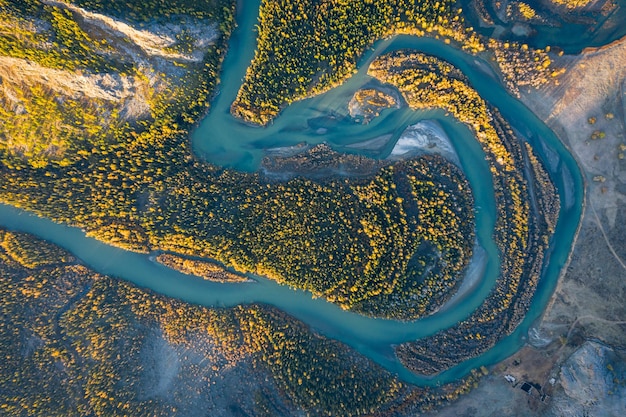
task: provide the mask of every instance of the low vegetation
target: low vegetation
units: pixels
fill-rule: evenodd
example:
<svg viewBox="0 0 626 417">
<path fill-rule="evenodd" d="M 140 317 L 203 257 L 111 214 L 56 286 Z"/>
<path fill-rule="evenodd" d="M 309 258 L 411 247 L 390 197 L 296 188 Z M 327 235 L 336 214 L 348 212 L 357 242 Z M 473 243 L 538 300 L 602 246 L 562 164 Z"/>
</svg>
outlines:
<svg viewBox="0 0 626 417">
<path fill-rule="evenodd" d="M 548 83 L 552 79 L 561 75 L 566 70 L 563 68 L 555 68 L 548 54 L 551 49 L 549 46 L 544 49 L 534 49 L 525 44 L 521 44 L 517 42 L 505 42 L 493 39 L 488 40 L 489 49 L 493 52 L 497 64 L 502 74 L 503 80 L 508 89 L 514 94 L 519 97 L 521 89 L 537 88 Z"/>
<path fill-rule="evenodd" d="M 13 1 L 1 0 L 0 5 L 0 54 L 6 56 L 27 59 L 48 68 L 71 70 L 87 69 L 99 72 L 126 71 L 130 69 L 128 64 L 113 57 L 107 50 L 110 46 L 106 40 L 98 40 L 89 36 L 76 21 L 70 11 L 64 8 L 48 5 L 39 0 L 25 0 Z"/>
<path fill-rule="evenodd" d="M 400 104 L 395 97 L 385 92 L 375 88 L 366 88 L 356 91 L 349 103 L 349 110 L 350 114 L 355 120 L 359 120 L 363 123 L 367 123 L 375 117 L 377 117 L 382 110 L 388 108 L 400 107 Z"/>
</svg>

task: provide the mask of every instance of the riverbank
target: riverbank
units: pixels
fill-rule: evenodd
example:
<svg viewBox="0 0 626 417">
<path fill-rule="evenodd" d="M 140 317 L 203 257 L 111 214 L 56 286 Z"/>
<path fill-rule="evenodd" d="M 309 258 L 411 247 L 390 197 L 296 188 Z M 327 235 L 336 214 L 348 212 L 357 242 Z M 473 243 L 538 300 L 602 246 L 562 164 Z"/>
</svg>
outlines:
<svg viewBox="0 0 626 417">
<path fill-rule="evenodd" d="M 623 291 L 622 279 L 626 276 L 624 240 L 620 237 L 626 235 L 624 224 L 624 212 L 626 208 L 626 164 L 623 153 L 626 148 L 626 123 L 624 117 L 624 102 L 626 98 L 622 89 L 626 75 L 626 38 L 601 48 L 587 51 L 577 57 L 564 57 L 564 65 L 568 69 L 557 85 L 523 97 L 524 101 L 547 121 L 569 146 L 585 174 L 587 186 L 586 207 L 580 230 L 571 258 L 571 264 L 562 277 L 544 317 L 545 326 L 551 328 L 556 322 L 567 328 L 577 317 L 589 315 L 610 320 L 626 317 L 626 311 L 619 299 L 612 296 Z M 591 321 L 579 324 L 582 332 L 599 338 L 613 345 L 625 346 L 626 332 L 617 326 L 595 324 Z"/>
<path fill-rule="evenodd" d="M 493 366 L 491 376 L 482 380 L 478 389 L 462 399 L 453 406 L 440 411 L 437 416 L 454 416 L 456 411 L 474 408 L 476 417 L 487 417 L 503 410 L 514 410 L 517 417 L 558 416 L 584 412 L 594 415 L 601 410 L 606 411 L 621 394 L 618 388 L 611 385 L 618 369 L 622 369 L 626 363 L 622 350 L 626 345 L 625 305 L 626 253 L 626 163 L 620 156 L 626 137 L 623 84 L 626 74 L 626 38 L 601 48 L 587 51 L 575 57 L 565 55 L 555 63 L 568 69 L 554 84 L 522 94 L 522 100 L 554 130 L 574 155 L 586 179 L 584 213 L 577 231 L 574 246 L 559 278 L 557 286 L 541 317 L 532 328 L 537 337 L 528 337 L 526 346 L 516 354 Z M 503 377 L 508 374 L 539 384 L 550 394 L 544 403 L 507 383 Z M 594 376 L 587 375 L 584 367 L 575 372 L 581 381 L 599 378 L 603 381 L 590 382 L 573 390 L 570 377 L 574 361 L 591 365 L 601 363 Z M 585 402 L 585 393 L 589 388 L 597 392 L 594 403 Z M 590 350 L 588 340 L 598 340 L 607 346 Z M 591 139 L 595 131 L 605 132 L 604 138 Z M 612 390 L 612 396 L 605 396 L 602 390 Z"/>
<path fill-rule="evenodd" d="M 464 298 L 480 284 L 481 279 L 483 279 L 486 270 L 488 259 L 487 255 L 485 251 L 478 242 L 476 242 L 473 249 L 473 255 L 469 265 L 465 272 L 461 283 L 455 294 L 434 313 L 438 313 L 445 312 L 446 310 L 455 308 L 458 304 L 463 302 Z"/>
</svg>

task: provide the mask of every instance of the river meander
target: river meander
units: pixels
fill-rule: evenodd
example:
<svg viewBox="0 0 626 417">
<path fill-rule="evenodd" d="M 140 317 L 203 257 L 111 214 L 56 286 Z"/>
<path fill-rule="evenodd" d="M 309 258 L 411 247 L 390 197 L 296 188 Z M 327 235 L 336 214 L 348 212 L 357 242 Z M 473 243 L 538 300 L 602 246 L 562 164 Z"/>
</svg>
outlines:
<svg viewBox="0 0 626 417">
<path fill-rule="evenodd" d="M 216 283 L 185 275 L 154 263 L 149 256 L 119 249 L 87 237 L 80 229 L 60 225 L 6 205 L 0 205 L 0 226 L 30 233 L 64 247 L 95 271 L 117 277 L 165 295 L 192 303 L 213 307 L 225 307 L 249 303 L 265 303 L 275 306 L 308 324 L 319 333 L 340 340 L 398 375 L 404 381 L 420 385 L 432 385 L 458 379 L 474 368 L 502 360 L 519 349 L 530 326 L 542 312 L 553 291 L 563 266 L 567 261 L 580 219 L 583 199 L 583 180 L 575 160 L 551 130 L 520 102 L 507 93 L 485 62 L 434 39 L 403 36 L 378 42 L 364 56 L 355 75 L 342 85 L 320 96 L 292 104 L 266 129 L 244 125 L 230 116 L 229 109 L 255 48 L 254 26 L 259 8 L 247 3 L 238 16 L 239 27 L 235 32 L 224 64 L 220 93 L 214 101 L 211 112 L 200 124 L 192 136 L 194 151 L 212 163 L 247 171 L 257 169 L 265 149 L 298 144 L 326 142 L 339 151 L 359 152 L 348 145 L 391 134 L 390 142 L 379 153 L 361 152 L 373 157 L 386 157 L 403 130 L 420 120 L 439 120 L 460 157 L 461 165 L 472 187 L 476 204 L 477 237 L 486 254 L 487 266 L 478 286 L 452 308 L 414 322 L 367 318 L 347 311 L 303 291 L 297 291 L 260 277 L 253 283 Z M 498 252 L 491 237 L 494 225 L 495 207 L 491 177 L 483 152 L 467 127 L 449 118 L 441 111 L 412 111 L 407 108 L 386 110 L 367 125 L 353 123 L 346 118 L 348 100 L 357 89 L 372 81 L 366 74 L 368 63 L 382 52 L 410 48 L 442 58 L 460 69 L 483 98 L 500 110 L 506 120 L 531 143 L 542 160 L 551 160 L 546 164 L 563 202 L 540 282 L 528 314 L 516 331 L 485 354 L 467 361 L 435 377 L 429 378 L 415 375 L 402 366 L 393 354 L 392 345 L 426 336 L 453 325 L 470 315 L 488 294 L 499 273 Z"/>
</svg>

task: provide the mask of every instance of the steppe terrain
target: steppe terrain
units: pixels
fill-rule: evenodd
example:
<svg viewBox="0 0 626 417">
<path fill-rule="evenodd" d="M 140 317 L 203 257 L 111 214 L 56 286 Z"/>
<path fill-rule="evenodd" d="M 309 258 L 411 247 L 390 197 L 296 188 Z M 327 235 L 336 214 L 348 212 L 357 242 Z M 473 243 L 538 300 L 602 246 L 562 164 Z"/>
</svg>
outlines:
<svg viewBox="0 0 626 417">
<path fill-rule="evenodd" d="M 522 100 L 556 132 L 577 158 L 586 181 L 586 203 L 579 234 L 568 265 L 543 316 L 528 336 L 528 345 L 513 356 L 491 368 L 491 374 L 482 380 L 478 388 L 452 406 L 440 411 L 438 416 L 600 416 L 622 416 L 626 411 L 626 303 L 626 113 L 626 38 L 602 48 L 585 50 L 580 56 L 554 57 L 557 64 L 567 69 L 557 82 L 532 91 L 522 91 Z M 523 381 L 541 385 L 545 398 L 534 388 L 528 393 L 520 389 Z M 505 374 L 516 378 L 516 383 L 506 383 Z"/>
</svg>

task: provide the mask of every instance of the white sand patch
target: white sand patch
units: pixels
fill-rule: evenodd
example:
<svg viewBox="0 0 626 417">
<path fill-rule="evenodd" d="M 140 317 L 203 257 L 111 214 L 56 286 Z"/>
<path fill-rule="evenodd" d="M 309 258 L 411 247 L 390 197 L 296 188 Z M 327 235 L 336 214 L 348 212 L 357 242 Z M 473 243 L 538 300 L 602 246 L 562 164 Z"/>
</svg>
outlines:
<svg viewBox="0 0 626 417">
<path fill-rule="evenodd" d="M 463 281 L 454 295 L 436 311 L 438 312 L 442 312 L 453 308 L 463 301 L 463 299 L 473 291 L 481 281 L 483 279 L 488 261 L 486 252 L 478 242 L 475 242 L 472 253 L 472 257 L 463 277 Z"/>
<path fill-rule="evenodd" d="M 411 156 L 425 153 L 432 154 L 439 154 L 457 165 L 460 164 L 457 154 L 448 137 L 440 125 L 436 121 L 426 120 L 410 126 L 404 131 L 389 155 L 389 159 L 400 159 L 407 158 Z"/>
</svg>

